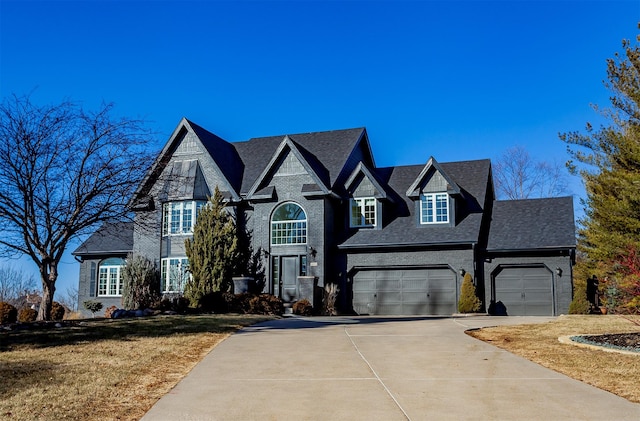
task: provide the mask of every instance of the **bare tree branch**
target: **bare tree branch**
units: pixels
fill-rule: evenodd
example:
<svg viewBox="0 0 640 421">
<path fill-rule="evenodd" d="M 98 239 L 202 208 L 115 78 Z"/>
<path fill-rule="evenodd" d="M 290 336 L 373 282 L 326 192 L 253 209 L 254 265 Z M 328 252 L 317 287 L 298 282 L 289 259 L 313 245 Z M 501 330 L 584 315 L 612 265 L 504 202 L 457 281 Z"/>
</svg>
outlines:
<svg viewBox="0 0 640 421">
<path fill-rule="evenodd" d="M 146 148 L 150 134 L 139 120 L 114 117 L 112 104 L 104 104 L 95 112 L 88 112 L 68 100 L 56 105 L 40 106 L 33 104 L 28 96 L 14 96 L 4 100 L 0 107 L 0 162 L 6 163 L 0 169 L 0 228 L 4 234 L 0 237 L 0 253 L 7 255 L 26 254 L 38 265 L 43 285 L 43 302 L 39 318 L 48 319 L 58 272 L 57 267 L 70 240 L 93 230 L 105 222 L 128 219 L 130 215 L 127 203 L 152 160 Z"/>
<path fill-rule="evenodd" d="M 497 197 L 501 199 L 522 199 L 560 196 L 568 193 L 566 171 L 564 166 L 558 163 L 541 162 L 535 161 L 524 147 L 516 146 L 506 150 L 500 159 L 493 164 L 493 172 Z"/>
</svg>

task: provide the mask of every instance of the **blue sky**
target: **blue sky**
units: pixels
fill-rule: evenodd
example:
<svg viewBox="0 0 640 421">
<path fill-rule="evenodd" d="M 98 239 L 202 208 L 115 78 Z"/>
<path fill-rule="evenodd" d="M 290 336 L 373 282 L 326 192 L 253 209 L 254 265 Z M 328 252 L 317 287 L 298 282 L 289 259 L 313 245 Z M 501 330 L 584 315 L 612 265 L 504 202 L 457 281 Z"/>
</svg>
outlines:
<svg viewBox="0 0 640 421">
<path fill-rule="evenodd" d="M 498 157 L 509 147 L 522 144 L 536 159 L 565 162 L 568 157 L 557 133 L 582 129 L 587 121 L 599 122 L 590 104 L 607 105 L 609 93 L 604 87 L 606 60 L 621 49 L 621 39 L 635 39 L 640 18 L 640 0 L 626 1 L 352 1 L 232 2 L 210 1 L 0 1 L 0 96 L 30 93 L 34 103 L 55 103 L 69 97 L 93 109 L 103 101 L 115 103 L 118 114 L 144 118 L 158 135 L 149 141 L 159 150 L 183 116 L 232 142 L 254 137 L 366 126 L 378 166 L 425 163 L 431 155 L 441 162 Z M 62 264 L 59 291 L 77 282 L 78 266 L 69 255 Z M 579 180 L 571 181 L 573 194 L 583 194 Z"/>
</svg>

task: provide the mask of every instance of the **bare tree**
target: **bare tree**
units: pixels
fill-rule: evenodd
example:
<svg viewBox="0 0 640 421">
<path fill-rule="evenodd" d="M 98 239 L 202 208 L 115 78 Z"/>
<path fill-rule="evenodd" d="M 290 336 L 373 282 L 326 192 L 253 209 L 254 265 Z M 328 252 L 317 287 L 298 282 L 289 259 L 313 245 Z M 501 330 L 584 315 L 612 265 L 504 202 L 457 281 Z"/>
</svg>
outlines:
<svg viewBox="0 0 640 421">
<path fill-rule="evenodd" d="M 22 299 L 26 300 L 27 295 L 34 292 L 37 284 L 33 275 L 25 273 L 23 270 L 15 268 L 11 266 L 0 267 L 0 302 L 7 302 L 17 307 L 21 307 L 20 302 Z"/>
<path fill-rule="evenodd" d="M 534 160 L 523 146 L 515 146 L 506 150 L 500 159 L 493 164 L 493 171 L 497 197 L 501 199 L 520 199 L 561 196 L 568 193 L 566 171 L 564 166 L 556 162 L 552 163 Z"/>
<path fill-rule="evenodd" d="M 38 106 L 33 104 L 28 96 L 13 96 L 5 99 L 0 106 L 0 175 L 0 250 L 6 255 L 25 254 L 37 264 L 42 284 L 43 299 L 38 315 L 39 320 L 49 320 L 58 274 L 58 265 L 70 240 L 93 230 L 102 223 L 129 217 L 128 200 L 151 161 L 145 149 L 149 134 L 140 120 L 114 117 L 112 104 L 104 104 L 95 112 L 87 112 L 80 106 L 68 100 L 56 105 Z"/>
</svg>

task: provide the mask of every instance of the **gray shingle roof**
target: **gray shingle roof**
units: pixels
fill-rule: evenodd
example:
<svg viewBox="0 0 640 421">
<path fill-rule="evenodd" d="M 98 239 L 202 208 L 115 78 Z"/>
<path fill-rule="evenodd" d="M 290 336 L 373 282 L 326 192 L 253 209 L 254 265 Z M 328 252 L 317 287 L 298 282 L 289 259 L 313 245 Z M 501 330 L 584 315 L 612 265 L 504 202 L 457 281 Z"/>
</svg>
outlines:
<svg viewBox="0 0 640 421">
<path fill-rule="evenodd" d="M 526 250 L 550 248 L 573 248 L 576 244 L 575 229 L 572 197 L 500 201 L 494 202 L 492 219 L 487 247 L 488 251 L 505 251 Z"/>
<path fill-rule="evenodd" d="M 187 120 L 200 140 L 207 150 L 209 154 L 216 163 L 235 191 L 239 195 L 244 171 L 244 166 L 243 162 L 235 148 L 228 142 L 189 120 Z"/>
<path fill-rule="evenodd" d="M 349 129 L 288 135 L 293 142 L 300 146 L 299 149 L 307 161 L 322 180 L 331 188 L 339 175 L 352 151 L 365 132 L 364 128 Z M 242 181 L 241 193 L 248 192 L 269 163 L 278 147 L 284 139 L 285 135 L 254 138 L 247 141 L 231 143 L 240 157 L 244 165 L 244 175 Z"/>
<path fill-rule="evenodd" d="M 126 254 L 133 251 L 133 222 L 117 222 L 115 223 L 105 223 L 77 248 L 72 254 L 78 256 L 106 254 Z"/>
<path fill-rule="evenodd" d="M 440 163 L 442 169 L 462 188 L 463 196 L 457 200 L 464 200 L 469 212 L 458 216 L 458 223 L 454 226 L 426 225 L 418 226 L 414 201 L 405 195 L 407 190 L 420 174 L 424 166 L 418 165 L 375 169 L 376 173 L 380 180 L 386 182 L 393 191 L 391 195 L 392 204 L 385 203 L 383 219 L 387 218 L 387 213 L 396 214 L 391 221 L 380 230 L 358 230 L 339 247 L 344 248 L 372 247 L 402 245 L 472 244 L 479 241 L 482 218 L 482 206 L 486 193 L 486 188 L 489 178 L 490 160 L 479 160 L 447 163 Z"/>
</svg>

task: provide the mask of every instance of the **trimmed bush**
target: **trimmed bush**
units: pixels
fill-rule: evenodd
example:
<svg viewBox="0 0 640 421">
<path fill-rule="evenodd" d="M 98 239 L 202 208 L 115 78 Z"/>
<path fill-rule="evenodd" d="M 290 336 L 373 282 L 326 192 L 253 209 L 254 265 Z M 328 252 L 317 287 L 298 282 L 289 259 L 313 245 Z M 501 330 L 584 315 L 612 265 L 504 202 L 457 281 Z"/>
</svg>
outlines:
<svg viewBox="0 0 640 421">
<path fill-rule="evenodd" d="M 294 314 L 298 315 L 307 316 L 311 316 L 313 313 L 313 307 L 310 302 L 306 299 L 302 299 L 294 303 L 292 309 Z"/>
<path fill-rule="evenodd" d="M 186 314 L 189 310 L 189 300 L 183 296 L 175 295 L 165 295 L 155 309 L 162 311 L 170 311 L 175 312 L 181 314 Z"/>
<path fill-rule="evenodd" d="M 64 315 L 66 311 L 65 307 L 59 303 L 55 301 L 52 303 L 51 312 L 51 320 L 58 321 L 62 321 L 64 317 Z"/>
<path fill-rule="evenodd" d="M 0 302 L 0 324 L 6 324 L 15 323 L 17 320 L 17 309 L 12 305 L 6 302 Z"/>
<path fill-rule="evenodd" d="M 114 305 L 112 305 L 105 310 L 105 315 L 104 313 L 105 318 L 112 318 L 112 314 L 117 310 L 117 307 Z"/>
<path fill-rule="evenodd" d="M 460 298 L 458 304 L 458 311 L 461 313 L 471 313 L 479 311 L 481 307 L 481 300 L 477 297 L 475 285 L 473 283 L 472 277 L 470 273 L 465 273 L 464 278 L 461 288 Z"/>
<path fill-rule="evenodd" d="M 204 295 L 199 302 L 199 307 L 202 311 L 220 314 L 232 312 L 240 312 L 240 300 L 237 295 L 227 292 L 222 292 L 218 291 L 216 292 L 211 292 Z"/>
<path fill-rule="evenodd" d="M 284 305 L 281 299 L 269 294 L 262 294 L 256 295 L 247 293 L 235 295 L 235 298 L 229 307 L 229 311 L 233 312 L 249 314 L 280 315 L 284 312 Z"/>
<path fill-rule="evenodd" d="M 83 302 L 83 304 L 84 308 L 88 310 L 92 313 L 93 317 L 95 317 L 95 313 L 99 312 L 103 307 L 103 305 L 101 302 L 93 300 L 88 300 Z"/>
<path fill-rule="evenodd" d="M 37 312 L 36 310 L 29 307 L 24 307 L 19 311 L 17 320 L 22 323 L 26 323 L 33 322 L 36 320 L 37 316 Z"/>
<path fill-rule="evenodd" d="M 586 282 L 582 281 L 574 280 L 574 290 L 573 299 L 570 303 L 568 311 L 569 314 L 589 314 L 590 310 L 590 305 L 586 298 Z"/>
</svg>

